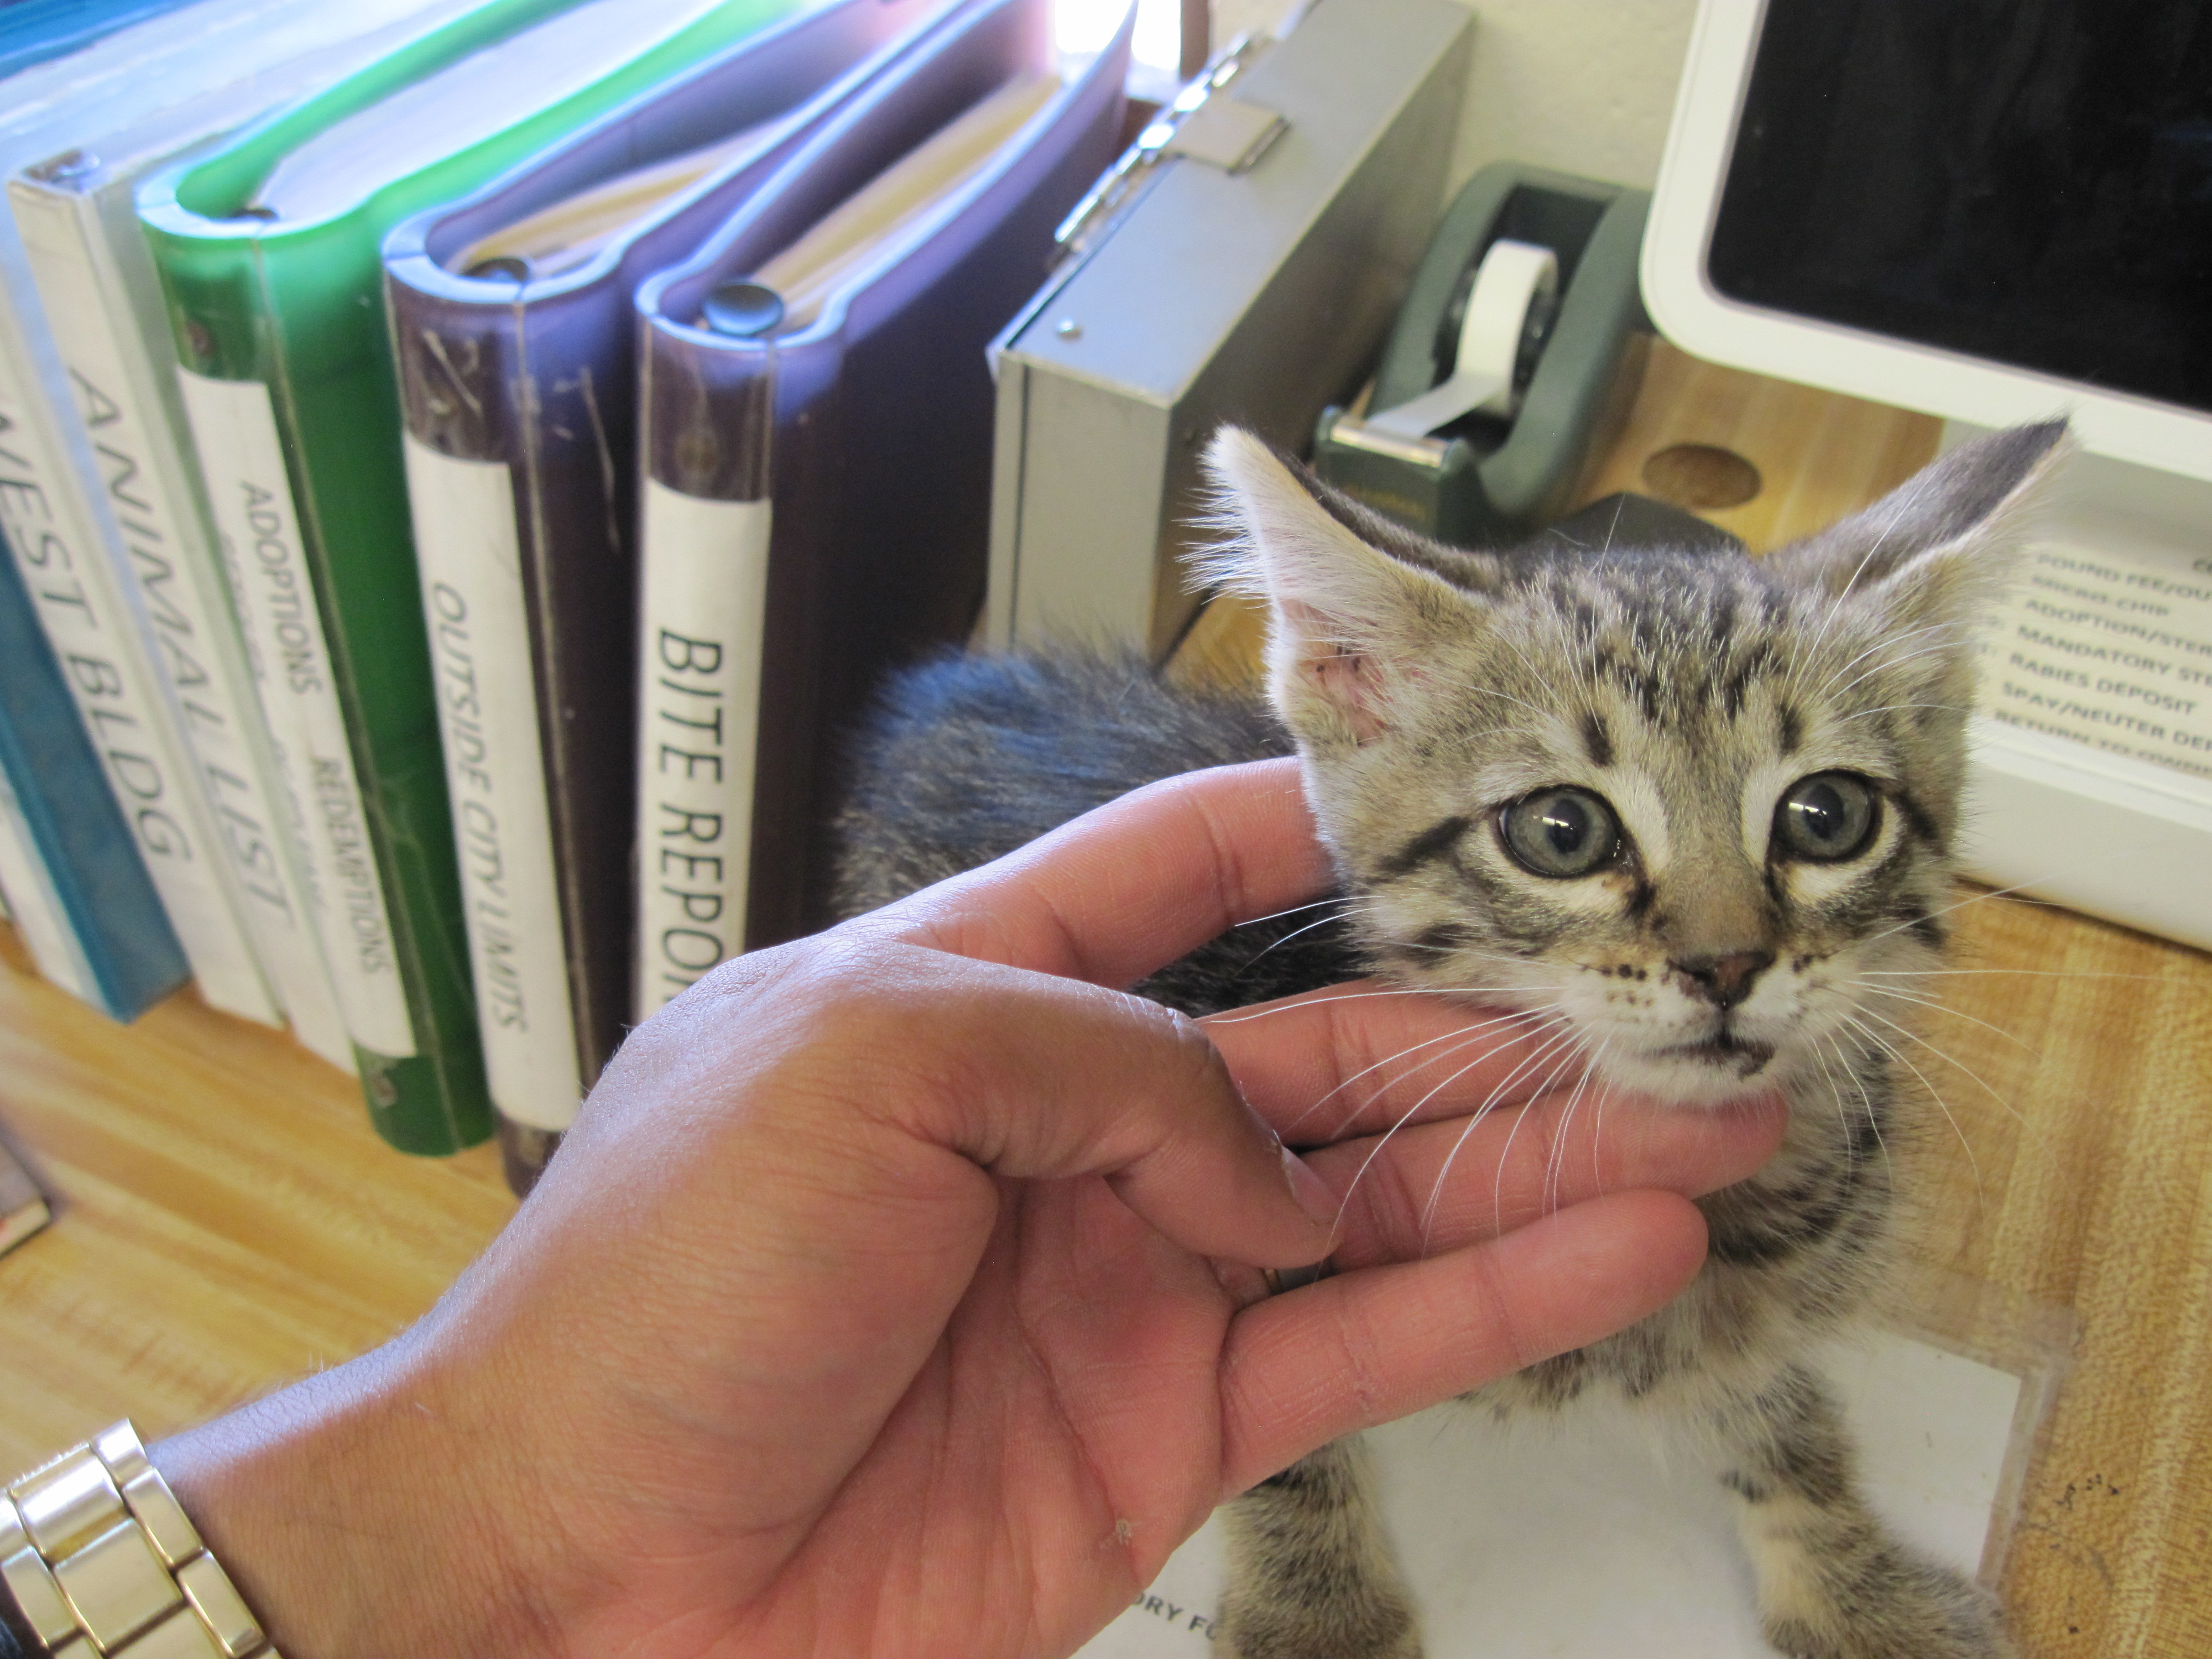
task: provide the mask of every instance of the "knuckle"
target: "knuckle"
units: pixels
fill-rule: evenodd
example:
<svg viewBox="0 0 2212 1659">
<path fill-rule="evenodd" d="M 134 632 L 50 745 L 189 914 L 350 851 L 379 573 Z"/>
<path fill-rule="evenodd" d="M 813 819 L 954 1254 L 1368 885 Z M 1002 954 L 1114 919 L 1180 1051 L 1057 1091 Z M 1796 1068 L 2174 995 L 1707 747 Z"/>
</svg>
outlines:
<svg viewBox="0 0 2212 1659">
<path fill-rule="evenodd" d="M 1500 1278 L 1495 1255 L 1486 1249 L 1479 1254 L 1474 1287 L 1474 1329 L 1489 1333 L 1509 1361 L 1506 1370 L 1519 1370 L 1547 1356 L 1546 1352 L 1530 1341 L 1517 1312 L 1510 1289 Z"/>
<path fill-rule="evenodd" d="M 1370 1203 L 1375 1207 L 1377 1231 L 1389 1253 L 1396 1259 L 1412 1259 L 1424 1253 L 1425 1243 L 1423 1220 L 1431 1206 L 1418 1199 L 1403 1168 L 1388 1158 L 1378 1161 L 1371 1185 Z M 1436 1197 L 1441 1202 L 1441 1190 Z"/>
<path fill-rule="evenodd" d="M 1203 1028 L 1194 1018 L 1174 1008 L 1129 994 L 1121 998 L 1131 1016 L 1176 1064 L 1192 1074 L 1194 1081 L 1227 1087 L 1230 1076 L 1225 1061 Z"/>
<path fill-rule="evenodd" d="M 1362 1426 L 1382 1420 L 1390 1393 L 1376 1332 L 1365 1316 L 1364 1305 L 1359 1298 L 1346 1297 L 1339 1300 L 1334 1323 L 1335 1339 L 1341 1355 L 1345 1383 Z"/>
</svg>

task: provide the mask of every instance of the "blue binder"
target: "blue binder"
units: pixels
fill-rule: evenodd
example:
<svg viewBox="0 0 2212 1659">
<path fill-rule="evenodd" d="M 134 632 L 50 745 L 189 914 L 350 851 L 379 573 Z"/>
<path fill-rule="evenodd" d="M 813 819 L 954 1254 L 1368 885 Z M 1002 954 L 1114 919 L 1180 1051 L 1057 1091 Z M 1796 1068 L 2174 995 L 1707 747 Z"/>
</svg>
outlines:
<svg viewBox="0 0 2212 1659">
<path fill-rule="evenodd" d="M 9 893 L 16 906 L 44 902 L 64 926 L 77 959 L 73 964 L 40 963 L 52 978 L 85 992 L 94 1005 L 118 1019 L 130 1020 L 184 983 L 188 966 L 75 706 L 12 558 L 0 552 L 0 771 L 12 796 L 21 833 L 46 890 L 41 894 Z"/>
<path fill-rule="evenodd" d="M 180 8 L 191 0 L 17 0 L 0 11 L 0 79 L 70 53 L 122 28 Z"/>
</svg>

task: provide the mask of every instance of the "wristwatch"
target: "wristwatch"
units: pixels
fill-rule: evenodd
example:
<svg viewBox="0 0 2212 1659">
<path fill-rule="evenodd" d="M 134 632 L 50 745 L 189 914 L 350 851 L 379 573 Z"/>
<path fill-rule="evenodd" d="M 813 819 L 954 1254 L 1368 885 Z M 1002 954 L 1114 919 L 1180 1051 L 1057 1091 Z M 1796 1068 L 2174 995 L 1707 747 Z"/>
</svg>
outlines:
<svg viewBox="0 0 2212 1659">
<path fill-rule="evenodd" d="M 11 1483 L 0 1500 L 0 1575 L 24 1626 L 58 1659 L 257 1659 L 280 1658 L 147 1455 L 127 1419 Z"/>
</svg>

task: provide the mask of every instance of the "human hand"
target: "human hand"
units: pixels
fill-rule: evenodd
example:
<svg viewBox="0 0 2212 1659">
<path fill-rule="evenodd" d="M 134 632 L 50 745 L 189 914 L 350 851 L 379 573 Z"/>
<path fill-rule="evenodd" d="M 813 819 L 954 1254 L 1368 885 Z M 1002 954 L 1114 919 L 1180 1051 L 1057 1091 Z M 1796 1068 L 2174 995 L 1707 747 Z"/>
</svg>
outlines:
<svg viewBox="0 0 2212 1659">
<path fill-rule="evenodd" d="M 1175 780 L 1107 807 L 1015 856 L 827 934 L 730 963 L 632 1036 L 516 1220 L 416 1328 L 367 1358 L 155 1449 L 155 1455 L 292 1659 L 371 1654 L 989 1656 L 1066 1654 L 1119 1610 L 1216 1503 L 1322 1443 L 1620 1328 L 1678 1291 L 1702 1258 L 1703 1223 L 1685 1198 L 1749 1175 L 1779 1139 L 1779 1109 L 1660 1113 L 1555 1086 L 1532 1036 L 1462 1038 L 1483 1015 L 1444 998 L 1330 993 L 1197 1025 L 1115 991 L 1229 925 L 1308 898 L 1330 878 L 1287 762 Z M 1333 1249 L 1337 1277 L 1263 1301 L 1255 1268 L 1308 1263 Z M 1475 1125 L 1453 1120 L 1494 1094 L 1506 1108 Z M 1287 1159 L 1275 1136 L 1337 1144 Z M 1378 1144 L 1375 1135 L 1418 1103 L 1423 1119 Z"/>
</svg>

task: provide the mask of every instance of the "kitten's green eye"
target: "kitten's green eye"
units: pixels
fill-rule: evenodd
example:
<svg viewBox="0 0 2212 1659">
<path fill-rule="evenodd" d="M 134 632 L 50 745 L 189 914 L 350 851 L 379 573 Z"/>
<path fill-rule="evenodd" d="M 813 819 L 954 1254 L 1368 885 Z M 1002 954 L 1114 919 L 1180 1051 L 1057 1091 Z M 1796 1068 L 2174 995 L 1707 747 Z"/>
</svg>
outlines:
<svg viewBox="0 0 2212 1659">
<path fill-rule="evenodd" d="M 1791 787 L 1778 805 L 1773 835 L 1778 850 L 1785 855 L 1814 861 L 1832 862 L 1851 858 L 1865 849 L 1879 824 L 1880 796 L 1868 781 L 1850 773 L 1827 772 L 1804 778 Z"/>
<path fill-rule="evenodd" d="M 1513 858 L 1535 874 L 1557 878 L 1573 878 L 1588 874 L 1608 862 L 1620 849 L 1621 828 L 1611 807 L 1595 793 L 1578 788 L 1561 787 L 1544 790 L 1505 806 L 1499 816 L 1503 838 Z"/>
</svg>

